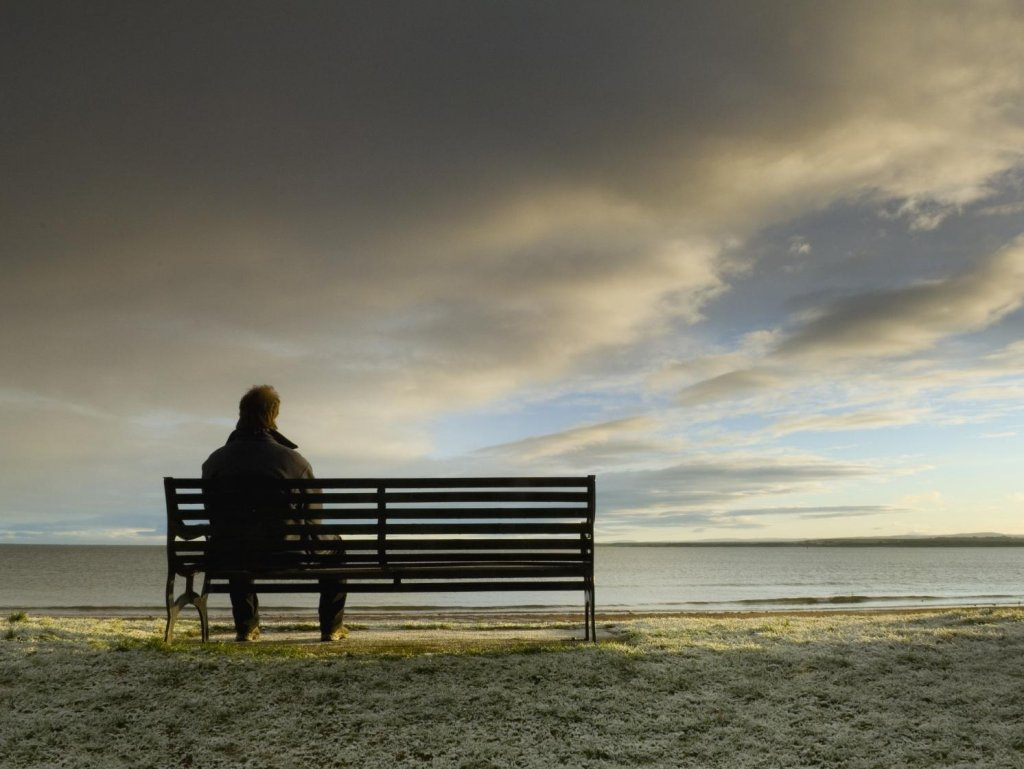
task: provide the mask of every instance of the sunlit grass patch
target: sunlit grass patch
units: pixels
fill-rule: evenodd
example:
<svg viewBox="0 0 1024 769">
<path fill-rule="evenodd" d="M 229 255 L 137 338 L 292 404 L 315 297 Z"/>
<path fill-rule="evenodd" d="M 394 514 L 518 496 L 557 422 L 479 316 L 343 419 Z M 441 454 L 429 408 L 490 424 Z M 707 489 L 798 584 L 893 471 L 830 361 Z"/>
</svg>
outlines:
<svg viewBox="0 0 1024 769">
<path fill-rule="evenodd" d="M 241 658 L 329 659 L 334 657 L 391 658 L 405 658 L 423 656 L 492 656 L 568 652 L 578 649 L 584 642 L 572 640 L 534 640 L 503 637 L 461 637 L 454 635 L 427 638 L 411 636 L 403 637 L 401 633 L 376 634 L 363 638 L 350 634 L 347 638 L 333 642 L 322 642 L 314 640 L 275 640 L 270 632 L 257 642 L 213 641 L 206 644 L 183 643 L 179 642 L 164 646 L 171 650 L 198 656 L 219 656 Z M 596 646 L 587 642 L 586 646 Z"/>
<path fill-rule="evenodd" d="M 259 641 L 239 643 L 233 640 L 233 626 L 225 623 L 212 623 L 210 643 L 200 643 L 199 621 L 180 621 L 172 643 L 163 642 L 163 621 L 157 618 L 133 619 L 42 616 L 18 623 L 17 639 L 34 644 L 57 643 L 70 650 L 133 652 L 152 651 L 205 658 L 272 659 L 328 659 L 334 657 L 364 657 L 397 658 L 437 655 L 470 656 L 559 652 L 576 649 L 584 642 L 568 637 L 563 624 L 535 622 L 427 622 L 399 620 L 348 624 L 349 636 L 338 641 L 320 642 L 317 622 L 268 622 L 263 624 Z"/>
</svg>

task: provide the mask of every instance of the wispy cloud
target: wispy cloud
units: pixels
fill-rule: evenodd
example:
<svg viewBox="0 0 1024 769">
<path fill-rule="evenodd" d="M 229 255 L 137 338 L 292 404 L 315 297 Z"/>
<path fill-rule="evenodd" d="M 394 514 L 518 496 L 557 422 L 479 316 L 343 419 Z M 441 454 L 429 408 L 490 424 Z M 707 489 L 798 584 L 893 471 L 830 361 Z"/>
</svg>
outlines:
<svg viewBox="0 0 1024 769">
<path fill-rule="evenodd" d="M 737 455 L 728 457 L 694 459 L 655 470 L 609 473 L 603 475 L 601 489 L 603 509 L 610 514 L 636 513 L 647 516 L 690 510 L 706 511 L 732 508 L 741 500 L 808 492 L 832 482 L 881 476 L 887 471 L 866 465 L 833 461 L 811 456 L 786 456 L 778 457 Z"/>
<path fill-rule="evenodd" d="M 651 456 L 660 457 L 684 451 L 685 443 L 680 440 L 667 440 L 656 435 L 658 423 L 652 416 L 639 416 L 597 424 L 582 426 L 557 433 L 542 435 L 482 449 L 476 453 L 482 458 L 514 463 L 520 466 L 536 466 L 598 469 L 632 464 Z"/>
<path fill-rule="evenodd" d="M 692 405 L 721 399 L 740 398 L 751 395 L 758 395 L 784 384 L 785 378 L 767 368 L 731 371 L 689 386 L 680 393 L 679 400 L 683 405 Z"/>
<path fill-rule="evenodd" d="M 793 516 L 806 519 L 841 518 L 842 519 L 865 516 L 884 515 L 906 512 L 903 508 L 881 505 L 872 506 L 866 505 L 835 505 L 831 506 L 785 507 L 772 507 L 728 510 L 726 515 L 740 517 L 777 516 Z"/>
<path fill-rule="evenodd" d="M 821 413 L 808 416 L 790 416 L 777 421 L 771 426 L 772 431 L 779 435 L 798 432 L 813 431 L 831 431 L 877 429 L 917 423 L 934 413 L 925 408 L 905 408 L 898 410 L 883 410 L 847 411 L 840 413 Z"/>
</svg>

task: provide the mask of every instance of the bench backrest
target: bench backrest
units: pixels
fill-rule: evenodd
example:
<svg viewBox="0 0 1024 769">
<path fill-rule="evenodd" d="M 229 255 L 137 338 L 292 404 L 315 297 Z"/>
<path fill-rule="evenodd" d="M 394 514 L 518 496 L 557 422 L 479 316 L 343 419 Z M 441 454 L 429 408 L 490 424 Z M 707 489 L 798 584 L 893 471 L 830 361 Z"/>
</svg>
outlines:
<svg viewBox="0 0 1024 769">
<path fill-rule="evenodd" d="M 214 568 L 241 569 L 250 571 L 364 566 L 370 568 L 438 563 L 459 564 L 562 564 L 593 568 L 595 476 L 575 477 L 405 478 L 288 480 L 276 479 L 226 485 L 221 481 L 165 478 L 167 513 L 167 551 L 170 570 L 182 575 Z M 226 550 L 217 546 L 236 536 L 242 537 Z"/>
</svg>

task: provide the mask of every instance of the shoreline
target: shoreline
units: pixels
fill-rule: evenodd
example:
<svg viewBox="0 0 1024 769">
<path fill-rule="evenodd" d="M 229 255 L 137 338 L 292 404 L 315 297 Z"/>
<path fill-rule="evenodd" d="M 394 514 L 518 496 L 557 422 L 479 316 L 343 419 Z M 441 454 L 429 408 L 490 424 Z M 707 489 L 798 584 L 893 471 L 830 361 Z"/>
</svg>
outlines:
<svg viewBox="0 0 1024 769">
<path fill-rule="evenodd" d="M 812 606 L 781 606 L 777 608 L 689 609 L 614 608 L 605 610 L 597 609 L 596 616 L 598 622 L 621 622 L 644 619 L 737 619 L 757 617 L 812 616 L 908 615 L 963 610 L 1018 610 L 1024 608 L 1024 601 L 1011 603 L 983 602 L 871 606 L 841 603 Z M 346 610 L 346 621 L 402 621 L 423 620 L 481 622 L 486 621 L 573 622 L 582 618 L 583 610 L 567 607 L 432 607 L 400 606 L 396 607 L 356 607 Z M 166 616 L 164 607 L 81 606 L 0 606 L 0 619 L 16 612 L 24 612 L 31 616 L 103 619 L 162 619 Z M 265 621 L 316 620 L 316 607 L 286 607 L 260 606 Z M 230 606 L 215 606 L 208 609 L 211 620 L 231 619 Z M 184 609 L 179 616 L 179 620 L 195 619 L 198 615 L 194 610 Z"/>
</svg>

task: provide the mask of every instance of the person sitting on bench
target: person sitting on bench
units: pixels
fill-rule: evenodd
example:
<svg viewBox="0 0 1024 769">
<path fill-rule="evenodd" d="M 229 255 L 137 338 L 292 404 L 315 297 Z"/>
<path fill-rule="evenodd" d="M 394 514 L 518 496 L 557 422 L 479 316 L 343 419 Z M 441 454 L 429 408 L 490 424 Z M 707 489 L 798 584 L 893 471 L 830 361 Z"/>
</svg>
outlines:
<svg viewBox="0 0 1024 769">
<path fill-rule="evenodd" d="M 207 479 L 284 478 L 289 479 L 314 478 L 310 463 L 296 450 L 297 446 L 277 431 L 276 419 L 280 409 L 280 398 L 273 386 L 261 385 L 250 388 L 240 400 L 238 425 L 228 438 L 225 445 L 215 450 L 202 465 L 202 478 Z M 255 640 L 259 635 L 259 613 L 258 596 L 252 590 L 252 579 L 236 578 L 230 582 L 230 596 L 237 641 Z M 341 580 L 325 579 L 320 582 L 319 617 L 321 640 L 332 641 L 344 636 L 343 615 L 347 595 Z"/>
</svg>

